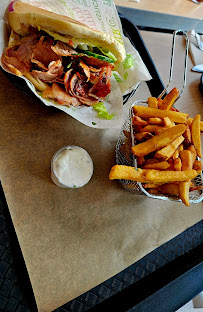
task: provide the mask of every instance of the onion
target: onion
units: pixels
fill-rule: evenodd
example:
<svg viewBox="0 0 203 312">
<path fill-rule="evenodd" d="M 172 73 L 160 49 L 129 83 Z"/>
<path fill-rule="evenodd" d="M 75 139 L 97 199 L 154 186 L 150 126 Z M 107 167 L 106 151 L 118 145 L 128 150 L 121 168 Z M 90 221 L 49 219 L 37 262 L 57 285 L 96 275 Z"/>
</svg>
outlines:
<svg viewBox="0 0 203 312">
<path fill-rule="evenodd" d="M 14 1 L 11 1 L 11 2 L 8 7 L 8 11 L 11 12 L 15 11 L 14 10 Z"/>
</svg>

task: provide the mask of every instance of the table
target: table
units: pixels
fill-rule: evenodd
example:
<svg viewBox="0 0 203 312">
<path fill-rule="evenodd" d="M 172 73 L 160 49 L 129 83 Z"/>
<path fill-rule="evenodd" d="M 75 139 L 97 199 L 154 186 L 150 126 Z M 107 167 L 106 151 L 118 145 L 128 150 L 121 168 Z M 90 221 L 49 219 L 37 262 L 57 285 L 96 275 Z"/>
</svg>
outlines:
<svg viewBox="0 0 203 312">
<path fill-rule="evenodd" d="M 115 2 L 118 7 L 118 11 L 132 20 L 134 20 L 136 24 L 141 27 L 151 27 L 155 29 L 157 28 L 166 31 L 178 29 L 183 29 L 187 31 L 194 29 L 202 34 L 203 30 L 203 22 L 202 18 L 203 14 L 203 3 L 197 5 L 190 0 L 181 0 L 175 1 L 172 5 L 170 0 L 163 1 L 159 0 L 152 1 L 148 0 L 141 0 L 138 4 L 137 2 L 129 1 L 117 0 Z"/>
<path fill-rule="evenodd" d="M 150 52 L 159 72 L 164 83 L 167 81 L 168 75 L 169 62 L 165 62 L 170 58 L 171 34 L 164 34 L 142 31 L 141 30 L 141 35 L 142 35 Z M 185 97 L 181 99 L 178 105 L 181 107 L 184 105 L 184 112 L 188 105 L 193 102 L 194 108 L 197 103 L 198 107 L 202 102 L 202 98 L 198 90 L 198 86 L 200 75 L 195 73 L 189 72 L 188 77 L 188 82 L 189 88 L 186 89 Z M 174 302 L 176 308 L 182 305 L 186 299 L 190 299 L 199 292 L 201 286 L 196 284 L 196 288 L 193 288 L 193 292 L 187 293 L 187 298 L 185 297 L 178 298 L 179 301 Z M 22 293 L 14 288 L 13 294 L 16 292 L 16 298 L 21 298 L 22 306 L 27 304 L 22 297 Z M 196 276 L 202 272 L 200 264 L 197 260 L 197 268 L 192 273 Z M 72 310 L 75 311 L 81 307 L 77 299 L 72 305 Z M 5 83 L 6 87 L 10 90 L 16 90 L 6 78 Z M 152 288 L 148 290 L 146 295 L 148 298 L 148 304 L 150 304 L 150 295 L 154 294 Z M 143 93 L 142 86 L 138 91 L 136 95 L 138 98 Z M 174 78 L 174 82 L 177 86 L 179 82 L 179 78 L 175 76 Z M 188 261 L 188 266 L 192 257 L 193 259 L 194 254 L 189 254 Z M 202 225 L 198 223 L 198 231 L 202 231 Z M 5 267 L 1 277 L 3 277 L 3 273 L 8 272 L 9 269 Z M 197 244 L 197 255 L 201 251 L 199 246 Z M 132 302 L 128 302 L 129 306 L 131 303 L 131 309 L 134 302 L 135 303 L 133 299 Z M 182 71 L 178 68 L 180 68 L 181 64 L 178 64 L 177 69 L 178 71 Z M 197 240 L 199 243 L 201 239 L 200 235 Z M 140 297 L 141 301 L 147 297 Z M 19 97 L 21 96 L 20 92 L 17 92 Z M 2 72 L 1 74 L 1 78 L 4 79 Z M 185 246 L 184 252 L 188 251 Z M 6 286 L 2 283 L 4 290 Z M 138 311 L 135 306 L 134 311 Z M 199 113 L 203 114 L 202 109 Z M 148 277 L 148 283 L 151 277 Z M 157 292 L 157 288 L 153 290 Z M 12 289 L 11 284 L 9 289 Z M 191 68 L 191 62 L 189 62 L 190 66 Z M 7 259 L 9 256 L 7 252 Z M 153 282 L 151 279 L 151 286 Z M 61 311 L 65 309 L 64 306 Z M 179 273 L 183 273 L 181 270 Z M 3 307 L 3 303 L 1 302 L 1 303 Z M 181 263 L 179 267 L 181 267 Z M 159 300 L 159 304 L 161 303 Z"/>
</svg>

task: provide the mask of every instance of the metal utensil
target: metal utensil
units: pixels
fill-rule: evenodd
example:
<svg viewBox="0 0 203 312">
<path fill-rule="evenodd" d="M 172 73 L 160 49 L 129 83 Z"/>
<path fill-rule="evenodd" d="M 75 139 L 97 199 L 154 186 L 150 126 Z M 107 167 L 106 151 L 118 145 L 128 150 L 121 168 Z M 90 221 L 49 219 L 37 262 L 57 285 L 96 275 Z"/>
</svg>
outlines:
<svg viewBox="0 0 203 312">
<path fill-rule="evenodd" d="M 192 72 L 193 71 L 201 73 L 203 72 L 203 64 L 200 64 L 195 66 L 192 68 Z"/>
<path fill-rule="evenodd" d="M 184 68 L 183 77 L 183 85 L 178 97 L 176 98 L 175 102 L 181 97 L 184 91 L 184 89 L 186 85 L 187 64 L 188 58 L 189 40 L 188 36 L 186 32 L 180 29 L 173 32 L 173 39 L 172 46 L 171 59 L 170 68 L 169 79 L 166 87 L 163 91 L 159 96 L 159 98 L 162 98 L 165 94 L 167 91 L 172 80 L 173 67 L 174 61 L 174 57 L 175 47 L 176 37 L 178 33 L 182 34 L 182 36 L 184 36 L 186 41 L 185 52 Z"/>
<path fill-rule="evenodd" d="M 203 50 L 203 43 L 201 39 L 199 34 L 194 31 L 194 32 L 192 31 L 190 35 L 190 41 L 197 47 L 201 50 Z"/>
</svg>

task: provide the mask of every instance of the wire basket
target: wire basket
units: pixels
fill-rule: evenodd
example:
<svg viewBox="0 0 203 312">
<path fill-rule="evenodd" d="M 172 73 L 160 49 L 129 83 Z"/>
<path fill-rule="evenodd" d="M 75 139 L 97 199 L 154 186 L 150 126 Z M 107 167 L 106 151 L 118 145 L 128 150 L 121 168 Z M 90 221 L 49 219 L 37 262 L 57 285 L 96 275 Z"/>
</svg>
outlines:
<svg viewBox="0 0 203 312">
<path fill-rule="evenodd" d="M 147 103 L 143 101 L 137 101 L 131 106 L 131 110 L 124 123 L 121 130 L 116 146 L 116 164 L 121 165 L 134 166 L 137 170 L 137 164 L 136 157 L 132 153 L 128 153 L 124 148 L 126 137 L 123 131 L 126 131 L 131 134 L 131 140 L 135 142 L 134 138 L 131 131 L 132 126 L 131 119 L 132 121 L 132 116 L 131 112 L 134 105 L 147 106 Z M 125 189 L 133 193 L 138 194 L 144 194 L 152 198 L 164 200 L 181 201 L 180 199 L 175 196 L 172 196 L 160 194 L 151 194 L 141 185 L 143 183 L 126 180 L 120 180 L 120 182 Z M 190 195 L 189 197 L 190 203 L 197 203 L 203 201 L 203 189 L 198 190 L 190 191 Z M 201 172 L 193 181 L 194 186 L 199 186 L 203 187 L 203 176 Z"/>
<path fill-rule="evenodd" d="M 116 149 L 116 164 L 121 165 L 134 166 L 137 170 L 137 163 L 136 158 L 131 151 L 131 146 L 135 145 L 136 143 L 134 136 L 133 128 L 132 124 L 133 112 L 133 106 L 148 106 L 147 101 L 141 100 L 137 101 L 131 105 L 130 111 L 121 130 L 119 138 L 117 142 Z M 183 81 L 183 86 L 181 91 L 175 101 L 176 102 L 180 97 L 183 93 L 186 83 L 187 62 L 189 41 L 187 34 L 182 30 L 178 30 L 174 32 L 173 37 L 171 60 L 170 72 L 169 79 L 167 86 L 160 95 L 159 98 L 161 98 L 165 95 L 172 80 L 173 65 L 174 59 L 175 40 L 178 33 L 181 33 L 186 39 L 185 59 L 185 63 Z M 145 194 L 149 197 L 163 200 L 182 201 L 176 196 L 167 195 L 159 194 L 152 194 L 147 191 L 142 185 L 142 183 L 138 182 L 131 181 L 125 180 L 120 180 L 123 187 L 127 190 L 133 193 L 140 194 Z M 189 199 L 190 203 L 197 203 L 203 201 L 203 189 L 196 190 L 190 191 L 189 195 Z M 194 186 L 203 187 L 203 179 L 202 172 L 192 181 L 194 184 Z M 125 130 L 131 136 L 126 144 L 126 137 L 124 134 Z M 130 147 L 128 142 L 132 142 Z"/>
</svg>

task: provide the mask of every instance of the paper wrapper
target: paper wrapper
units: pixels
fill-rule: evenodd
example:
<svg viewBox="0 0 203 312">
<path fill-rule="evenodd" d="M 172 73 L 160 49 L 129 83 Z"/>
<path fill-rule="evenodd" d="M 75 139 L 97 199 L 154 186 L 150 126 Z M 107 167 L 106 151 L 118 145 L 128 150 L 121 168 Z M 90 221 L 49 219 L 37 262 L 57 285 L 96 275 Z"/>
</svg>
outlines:
<svg viewBox="0 0 203 312">
<path fill-rule="evenodd" d="M 139 82 L 151 79 L 151 77 L 139 54 L 131 44 L 127 38 L 124 38 L 124 41 L 127 55 L 125 60 L 113 74 L 111 78 L 111 92 L 103 102 L 109 114 L 114 116 L 109 120 L 103 119 L 99 117 L 97 112 L 91 107 L 87 107 L 84 105 L 77 107 L 72 107 L 62 106 L 58 104 L 55 101 L 43 99 L 36 91 L 31 82 L 24 78 L 28 86 L 39 99 L 47 106 L 53 106 L 63 111 L 87 126 L 98 128 L 120 128 L 121 124 L 123 109 L 123 99 L 122 95 L 126 94 L 138 86 Z M 36 0 L 24 0 L 22 1 L 59 14 L 65 15 L 75 19 L 87 25 L 93 29 L 109 33 L 115 37 L 122 45 L 123 43 L 122 27 L 114 4 L 112 0 L 107 0 L 101 1 L 97 0 L 91 1 L 87 0 L 80 3 L 75 1 L 67 0 L 44 0 L 40 1 Z M 1 23 L 0 56 L 3 52 L 3 51 L 7 44 L 8 36 L 5 36 L 5 21 L 4 12 L 11 1 L 5 0 L 0 5 L 0 15 Z M 105 15 L 106 19 L 101 18 Z"/>
</svg>

